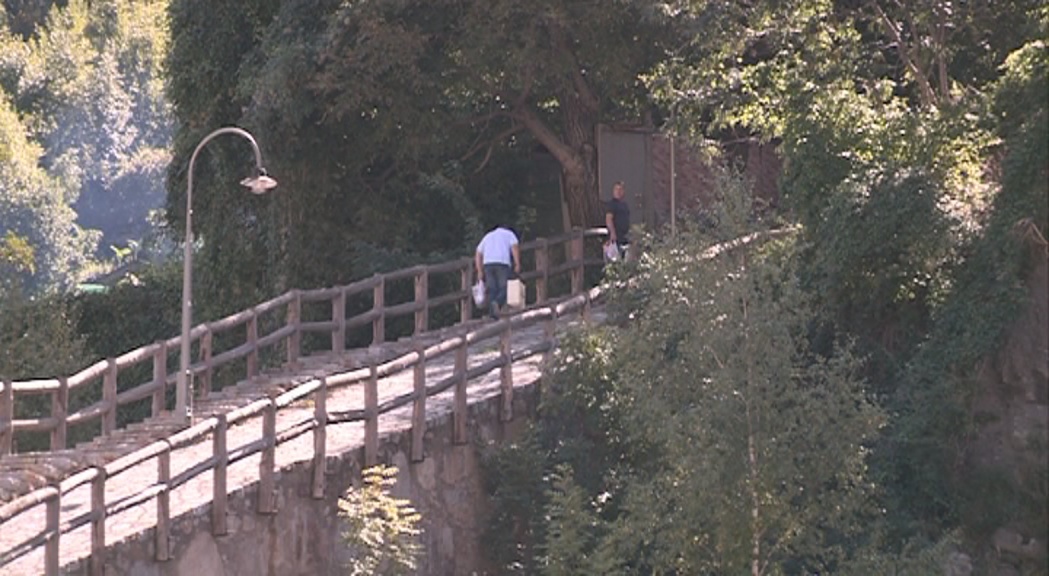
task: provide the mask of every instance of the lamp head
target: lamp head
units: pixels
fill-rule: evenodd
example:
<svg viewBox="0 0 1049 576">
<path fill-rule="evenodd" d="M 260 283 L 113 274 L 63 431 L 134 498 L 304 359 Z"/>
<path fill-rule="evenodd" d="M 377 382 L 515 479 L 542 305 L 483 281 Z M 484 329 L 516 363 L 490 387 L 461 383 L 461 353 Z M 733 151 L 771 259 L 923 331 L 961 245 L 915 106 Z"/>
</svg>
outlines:
<svg viewBox="0 0 1049 576">
<path fill-rule="evenodd" d="M 253 193 L 257 195 L 261 195 L 277 186 L 277 181 L 269 176 L 264 168 L 260 167 L 256 176 L 246 178 L 241 180 L 240 184 L 248 188 Z"/>
</svg>

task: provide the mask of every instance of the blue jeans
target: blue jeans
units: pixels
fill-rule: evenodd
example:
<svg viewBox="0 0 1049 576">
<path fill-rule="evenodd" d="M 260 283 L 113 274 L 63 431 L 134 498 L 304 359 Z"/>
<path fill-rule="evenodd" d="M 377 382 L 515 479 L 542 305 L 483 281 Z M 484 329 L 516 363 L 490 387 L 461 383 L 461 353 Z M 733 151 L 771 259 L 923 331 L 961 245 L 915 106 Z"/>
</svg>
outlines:
<svg viewBox="0 0 1049 576">
<path fill-rule="evenodd" d="M 507 285 L 510 275 L 510 266 L 506 264 L 492 263 L 494 264 L 483 264 L 485 286 L 489 304 L 489 308 L 491 315 L 495 316 L 500 307 L 504 307 L 507 302 Z"/>
</svg>

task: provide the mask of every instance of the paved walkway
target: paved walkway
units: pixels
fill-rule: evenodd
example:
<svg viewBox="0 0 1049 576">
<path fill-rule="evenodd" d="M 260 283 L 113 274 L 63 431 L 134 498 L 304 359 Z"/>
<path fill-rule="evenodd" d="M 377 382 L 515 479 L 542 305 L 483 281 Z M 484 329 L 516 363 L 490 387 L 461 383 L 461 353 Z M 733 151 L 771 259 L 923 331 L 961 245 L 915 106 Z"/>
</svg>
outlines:
<svg viewBox="0 0 1049 576">
<path fill-rule="evenodd" d="M 326 355 L 303 358 L 303 367 L 294 373 L 269 374 L 253 383 L 262 388 L 275 385 L 287 389 L 321 375 L 332 375 L 360 366 L 369 351 L 357 349 L 336 357 Z M 156 522 L 156 501 L 152 500 L 107 519 L 105 528 L 107 544 L 114 544 L 153 527 Z M 145 462 L 107 480 L 105 498 L 107 503 L 141 492 L 156 483 L 156 460 Z M 208 471 L 170 493 L 170 514 L 172 519 L 191 511 L 207 508 L 212 498 L 212 474 Z M 45 525 L 45 506 L 38 506 L 0 526 L 0 553 L 38 534 Z M 328 425 L 326 443 L 328 455 L 337 455 L 362 447 L 364 439 L 363 422 Z M 60 537 L 61 565 L 65 566 L 90 555 L 90 524 Z M 313 455 L 312 434 L 305 434 L 276 448 L 276 466 L 278 470 L 297 462 L 311 460 Z M 212 455 L 211 438 L 171 453 L 171 477 L 175 476 Z M 228 467 L 227 491 L 232 492 L 257 482 L 260 456 L 256 454 Z M 334 412 L 364 408 L 363 385 L 355 384 L 329 390 L 327 411 Z M 0 568 L 2 576 L 33 575 L 43 573 L 43 549 L 39 548 Z M 379 403 L 413 390 L 413 371 L 409 369 L 379 380 Z M 63 495 L 60 522 L 64 523 L 90 509 L 90 484 Z M 261 437 L 261 416 L 228 429 L 227 447 L 231 451 Z M 499 373 L 498 368 L 469 382 L 468 402 L 499 394 Z M 412 408 L 411 404 L 381 416 L 379 422 L 379 438 L 391 432 L 411 428 Z M 536 355 L 513 364 L 513 380 L 516 386 L 532 383 L 541 373 L 542 355 Z M 312 402 L 302 401 L 277 412 L 277 431 L 313 414 Z M 497 337 L 472 345 L 469 350 L 469 367 L 475 367 L 498 356 Z M 454 353 L 427 362 L 426 377 L 428 384 L 437 382 L 453 373 Z M 542 341 L 544 328 L 539 324 L 512 332 L 511 349 L 519 350 Z M 427 419 L 452 411 L 453 388 L 426 400 Z M 580 324 L 579 315 L 573 314 L 558 321 L 558 333 Z M 448 330 L 423 336 L 424 341 L 432 343 L 451 336 Z M 477 321 L 453 329 L 461 331 L 479 327 Z M 592 319 L 598 322 L 604 320 L 601 311 L 594 309 Z M 414 343 L 406 342 L 401 345 L 402 353 L 414 347 Z M 247 404 L 250 400 L 226 403 L 231 406 Z"/>
</svg>

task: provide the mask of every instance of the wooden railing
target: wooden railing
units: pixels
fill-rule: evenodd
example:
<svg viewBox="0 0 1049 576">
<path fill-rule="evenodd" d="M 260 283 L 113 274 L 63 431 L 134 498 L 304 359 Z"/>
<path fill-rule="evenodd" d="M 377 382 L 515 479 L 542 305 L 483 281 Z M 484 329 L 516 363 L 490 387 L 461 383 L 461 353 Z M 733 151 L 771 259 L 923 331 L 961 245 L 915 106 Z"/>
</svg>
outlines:
<svg viewBox="0 0 1049 576">
<path fill-rule="evenodd" d="M 106 538 L 106 519 L 152 500 L 156 505 L 155 560 L 164 561 L 171 557 L 168 539 L 171 519 L 169 496 L 171 491 L 204 474 L 212 474 L 212 530 L 215 535 L 227 534 L 227 470 L 230 465 L 257 454 L 261 454 L 256 507 L 258 514 L 275 513 L 275 448 L 308 433 L 313 433 L 312 481 L 311 496 L 319 500 L 324 494 L 327 425 L 363 421 L 365 433 L 365 466 L 377 464 L 379 418 L 410 403 L 413 407 L 410 440 L 410 459 L 415 462 L 424 460 L 423 441 L 427 418 L 427 399 L 454 387 L 453 416 L 453 442 L 467 443 L 467 382 L 499 368 L 500 372 L 500 419 L 509 420 L 512 416 L 513 382 L 512 363 L 553 349 L 556 320 L 568 314 L 588 314 L 591 302 L 601 296 L 600 288 L 593 288 L 549 305 L 523 312 L 427 347 L 419 346 L 413 351 L 389 361 L 327 377 L 310 380 L 277 397 L 258 400 L 246 406 L 210 418 L 102 466 L 87 469 L 51 486 L 45 487 L 0 506 L 0 526 L 39 506 L 45 507 L 44 524 L 37 534 L 0 553 L 0 568 L 36 549 L 44 546 L 43 570 L 46 575 L 59 574 L 61 537 L 83 526 L 91 525 L 90 573 L 101 574 Z M 110 502 L 105 501 L 106 485 L 134 466 L 156 460 L 156 481 L 138 492 Z M 331 389 L 361 383 L 364 387 L 365 407 L 336 413 L 326 407 Z M 211 437 L 211 455 L 172 477 L 171 452 Z M 413 370 L 413 390 L 378 404 L 378 379 Z M 71 519 L 60 521 L 64 495 L 90 484 L 91 509 Z M 227 430 L 262 415 L 257 439 L 236 447 L 227 446 Z M 470 368 L 468 346 L 498 338 L 499 356 Z M 435 383 L 425 382 L 426 363 L 454 353 L 453 374 Z M 313 402 L 313 413 L 276 429 L 277 411 L 303 400 Z M 511 331 L 544 323 L 543 339 L 515 351 L 511 347 Z"/>
<path fill-rule="evenodd" d="M 473 281 L 473 260 L 469 257 L 453 261 L 413 267 L 375 276 L 345 286 L 308 290 L 293 290 L 278 297 L 222 319 L 193 327 L 189 336 L 199 352 L 189 367 L 199 396 L 211 392 L 215 369 L 244 360 L 244 376 L 250 379 L 260 373 L 260 353 L 283 346 L 284 363 L 295 365 L 301 353 L 303 335 L 329 333 L 332 352 L 344 351 L 348 331 L 370 328 L 372 344 L 386 342 L 386 321 L 401 316 L 414 315 L 414 335 L 430 329 L 430 312 L 440 307 L 458 306 L 461 323 L 472 317 L 470 288 Z M 150 414 L 155 417 L 168 409 L 167 390 L 175 384 L 175 375 L 167 368 L 178 359 L 180 337 L 175 337 L 138 348 L 117 357 L 102 360 L 73 375 L 39 380 L 0 382 L 0 457 L 14 451 L 19 433 L 50 433 L 50 451 L 67 448 L 70 428 L 98 421 L 100 435 L 113 434 L 119 422 L 137 416 L 128 405 L 150 399 Z M 533 304 L 544 304 L 551 296 L 551 279 L 567 275 L 570 295 L 583 291 L 585 265 L 601 264 L 596 242 L 606 229 L 577 230 L 551 239 L 540 239 L 520 244 L 523 262 L 534 263 L 519 276 L 531 289 Z M 50 395 L 50 416 L 17 418 L 15 408 L 33 395 Z M 414 299 L 391 305 L 386 302 L 387 287 L 410 281 L 414 284 Z M 450 274 L 459 277 L 457 289 L 441 295 L 430 296 L 431 279 Z M 136 368 L 152 365 L 152 379 L 118 389 L 118 380 Z M 316 308 L 316 303 L 328 303 L 331 319 L 319 321 L 303 321 L 303 307 Z M 347 299 L 371 294 L 371 308 L 347 319 Z M 79 390 L 90 394 L 89 404 L 70 413 L 70 393 Z M 239 340 L 240 344 L 217 353 L 214 347 L 217 336 Z M 592 239 L 594 258 L 585 258 L 585 239 Z M 260 334 L 263 327 L 274 327 L 270 333 Z"/>
<path fill-rule="evenodd" d="M 43 546 L 43 572 L 49 576 L 59 574 L 62 537 L 90 524 L 91 553 L 88 562 L 92 574 L 102 574 L 106 536 L 106 519 L 153 500 L 156 510 L 154 553 L 156 561 L 170 560 L 170 492 L 207 473 L 212 474 L 211 528 L 215 535 L 227 534 L 228 466 L 255 455 L 260 455 L 256 509 L 259 514 L 275 513 L 276 447 L 310 432 L 313 436 L 311 498 L 323 499 L 325 485 L 326 435 L 328 425 L 353 422 L 364 422 L 365 466 L 377 464 L 380 417 L 411 403 L 410 461 L 422 461 L 428 399 L 454 387 L 452 407 L 453 441 L 460 444 L 467 442 L 467 387 L 470 380 L 500 369 L 500 419 L 511 420 L 513 395 L 512 363 L 540 354 L 547 354 L 555 347 L 555 321 L 569 314 L 589 315 L 591 304 L 602 297 L 602 288 L 582 289 L 584 260 L 581 240 L 590 233 L 577 232 L 566 239 L 574 247 L 562 266 L 540 266 L 522 277 L 543 279 L 560 272 L 572 273 L 571 295 L 559 301 L 553 301 L 426 347 L 417 342 L 415 350 L 383 363 L 373 361 L 368 367 L 310 380 L 274 398 L 265 398 L 223 414 L 215 415 L 109 463 L 81 471 L 51 486 L 43 487 L 0 506 L 0 526 L 5 526 L 27 513 L 44 506 L 43 518 L 35 534 L 0 552 L 0 569 Z M 138 492 L 106 502 L 106 485 L 133 467 L 156 460 L 156 481 Z M 330 390 L 351 385 L 364 385 L 364 408 L 335 412 L 327 407 Z M 205 441 L 211 436 L 211 455 L 192 464 L 176 476 L 171 474 L 171 452 Z M 378 403 L 378 380 L 412 369 L 413 390 Z M 62 520 L 63 498 L 83 486 L 90 486 L 90 509 L 70 519 Z M 227 446 L 229 428 L 261 415 L 258 434 L 253 440 L 235 447 Z M 436 382 L 425 382 L 426 363 L 454 353 L 454 368 L 450 376 Z M 748 245 L 753 241 L 789 233 L 790 229 L 740 238 L 711 248 L 696 256 L 709 259 L 725 250 Z M 472 367 L 469 363 L 469 346 L 498 338 L 498 356 Z M 543 338 L 515 351 L 511 346 L 511 331 L 543 324 Z M 295 403 L 312 400 L 312 413 L 277 428 L 277 412 Z M 341 288 L 314 292 L 320 300 L 327 299 L 338 313 L 340 296 L 355 286 L 372 286 L 371 280 Z M 312 327 L 335 334 L 348 322 L 337 320 Z M 417 314 L 427 307 L 416 302 L 402 308 Z M 242 346 L 245 354 L 257 349 L 263 339 L 257 339 L 252 347 Z M 301 302 L 303 293 L 279 297 Z M 295 318 L 294 334 L 307 328 Z M 543 241 L 527 247 L 545 249 L 551 244 Z M 196 372 L 207 370 L 207 361 L 193 367 Z M 383 317 L 374 310 L 365 314 L 372 320 Z M 288 346 L 290 360 L 296 348 Z"/>
</svg>

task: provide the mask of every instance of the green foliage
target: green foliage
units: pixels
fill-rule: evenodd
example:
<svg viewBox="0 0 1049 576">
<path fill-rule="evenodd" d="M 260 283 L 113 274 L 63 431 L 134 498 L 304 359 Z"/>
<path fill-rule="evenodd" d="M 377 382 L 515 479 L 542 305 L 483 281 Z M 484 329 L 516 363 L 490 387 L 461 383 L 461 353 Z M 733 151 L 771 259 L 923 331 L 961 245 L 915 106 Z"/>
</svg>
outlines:
<svg viewBox="0 0 1049 576">
<path fill-rule="evenodd" d="M 1043 533 L 1046 520 L 1044 507 L 1028 507 L 1024 503 L 1037 498 L 1040 489 L 1020 486 L 993 472 L 957 476 L 954 471 L 970 436 L 979 432 L 980 423 L 973 420 L 969 405 L 977 390 L 979 365 L 1001 349 L 1006 329 L 1021 311 L 1028 294 L 1025 281 L 1031 265 L 1029 247 L 1039 242 L 1030 236 L 1033 230 L 1044 236 L 1049 227 L 1048 188 L 1044 166 L 1049 165 L 1049 105 L 1044 97 L 1048 94 L 1049 60 L 1042 42 L 1035 42 L 1012 55 L 994 95 L 999 131 L 1005 145 L 1000 192 L 995 196 L 987 222 L 962 249 L 965 258 L 950 271 L 951 290 L 937 314 L 934 325 L 904 373 L 904 382 L 893 402 L 900 415 L 898 424 L 892 428 L 893 448 L 891 455 L 896 482 L 908 487 L 899 493 L 901 509 L 912 511 L 919 519 L 944 518 L 960 521 L 977 533 L 986 533 L 989 526 L 970 511 L 983 509 L 993 496 L 983 479 L 988 473 L 1010 487 L 997 508 L 1023 511 L 1013 518 L 1036 533 Z"/>
<path fill-rule="evenodd" d="M 535 546 L 543 539 L 543 510 L 546 500 L 544 489 L 545 459 L 534 428 L 521 439 L 483 452 L 482 467 L 486 490 L 491 494 L 494 504 L 483 538 L 487 558 L 506 573 L 535 574 L 538 570 Z"/>
<path fill-rule="evenodd" d="M 546 510 L 548 535 L 544 547 L 544 564 L 542 573 L 552 576 L 571 576 L 579 574 L 599 574 L 608 575 L 616 573 L 619 563 L 610 547 L 595 549 L 602 541 L 603 532 L 597 506 L 601 500 L 593 501 L 585 490 L 575 484 L 571 467 L 565 463 L 556 466 L 551 476 Z"/>
<path fill-rule="evenodd" d="M 23 380 L 54 377 L 59 374 L 71 374 L 87 365 L 92 359 L 86 339 L 76 331 L 79 308 L 61 295 L 49 294 L 28 298 L 18 286 L 6 291 L 0 290 L 0 378 Z M 21 419 L 45 418 L 51 415 L 51 394 L 19 397 L 15 404 L 15 417 Z M 16 449 L 20 451 L 45 450 L 49 448 L 46 434 L 26 435 L 19 435 Z"/>
<path fill-rule="evenodd" d="M 187 158 L 202 135 L 220 124 L 245 125 L 259 140 L 272 172 L 282 184 L 269 199 L 257 202 L 229 185 L 251 167 L 234 143 L 210 146 L 194 177 L 194 223 L 202 242 L 198 264 L 201 299 L 216 307 L 202 316 L 231 311 L 253 294 L 273 295 L 289 288 L 336 284 L 364 276 L 353 253 L 365 242 L 393 253 L 429 255 L 461 250 L 478 230 L 508 219 L 528 221 L 534 209 L 538 230 L 561 222 L 558 183 L 536 167 L 594 175 L 595 122 L 639 118 L 647 104 L 636 74 L 659 56 L 668 22 L 646 2 L 619 2 L 604 6 L 549 0 L 526 7 L 516 2 L 409 1 L 345 2 L 327 0 L 208 2 L 177 0 L 171 4 L 170 95 L 180 122 L 168 184 L 168 221 L 174 230 L 182 229 Z M 577 189 L 596 212 L 596 181 Z M 553 155 L 538 155 L 537 141 Z"/>
<path fill-rule="evenodd" d="M 0 190 L 0 229 L 12 229 L 33 243 L 38 259 L 35 273 L 22 275 L 28 290 L 69 289 L 96 266 L 91 257 L 100 246 L 141 238 L 148 230 L 147 212 L 159 205 L 162 182 L 157 164 L 165 162 L 171 117 L 164 102 L 159 64 L 166 46 L 163 2 L 134 2 L 110 0 L 103 2 L 36 2 L 14 7 L 17 21 L 28 17 L 33 23 L 33 35 L 22 37 L 0 30 L 0 88 L 4 94 L 0 131 L 11 131 L 11 136 L 0 138 L 11 149 L 0 153 Z"/>
<path fill-rule="evenodd" d="M 85 365 L 90 359 L 83 337 L 78 334 L 76 328 L 77 309 L 60 297 L 52 295 L 29 299 L 16 289 L 4 294 L 0 292 L 0 374 L 11 379 L 47 378 L 59 373 L 68 373 Z"/>
<path fill-rule="evenodd" d="M 906 357 L 929 328 L 931 314 L 946 288 L 945 267 L 950 261 L 954 245 L 949 217 L 938 209 L 942 197 L 940 181 L 925 174 L 898 173 L 894 175 L 842 183 L 821 215 L 821 226 L 812 231 L 808 256 L 809 290 L 824 297 L 822 304 L 840 330 L 860 337 L 875 360 L 870 367 L 879 385 L 892 386 L 892 364 Z"/>
<path fill-rule="evenodd" d="M 64 181 L 50 174 L 40 166 L 44 153 L 43 148 L 26 137 L 26 128 L 15 111 L 4 98 L 0 103 L 0 233 L 6 238 L 18 238 L 30 247 L 33 258 L 32 266 L 21 265 L 17 272 L 18 284 L 28 291 L 35 292 L 69 288 L 78 280 L 89 261 L 98 236 L 82 229 L 75 221 L 76 215 L 69 207 L 68 200 L 76 191 Z M 22 255 L 29 254 L 28 249 L 19 250 Z"/>
<path fill-rule="evenodd" d="M 738 573 L 755 562 L 769 565 L 772 573 L 794 564 L 808 572 L 832 570 L 860 544 L 868 523 L 875 519 L 870 480 L 865 477 L 866 445 L 874 438 L 882 416 L 868 400 L 858 376 L 860 365 L 847 349 L 818 355 L 807 347 L 806 328 L 815 317 L 792 278 L 792 270 L 781 268 L 776 259 L 728 255 L 699 266 L 692 255 L 678 250 L 648 271 L 652 300 L 635 313 L 638 333 L 629 332 L 631 364 L 623 366 L 624 376 L 634 389 L 641 434 L 667 451 L 650 489 L 633 494 L 624 507 L 663 531 L 652 561 L 657 568 Z"/>
<path fill-rule="evenodd" d="M 949 534 L 935 542 L 907 541 L 898 551 L 886 552 L 882 550 L 872 549 L 862 552 L 854 559 L 846 564 L 838 573 L 844 576 L 864 576 L 874 574 L 886 576 L 924 576 L 943 573 L 960 574 L 972 569 L 971 562 L 965 559 L 956 552 L 960 540 L 956 534 Z"/>
<path fill-rule="evenodd" d="M 4 272 L 0 283 L 0 296 L 15 288 L 12 280 L 17 272 L 26 271 L 32 273 L 35 267 L 33 249 L 25 239 L 16 235 L 11 231 L 7 231 L 0 243 L 0 271 Z"/>
<path fill-rule="evenodd" d="M 741 3 L 685 2 L 681 15 L 703 32 L 647 79 L 656 97 L 674 111 L 678 130 L 710 136 L 717 130 L 748 131 L 779 142 L 785 164 L 781 193 L 802 226 L 799 260 L 802 288 L 820 299 L 819 319 L 812 326 L 816 351 L 828 350 L 835 342 L 853 341 L 867 360 L 864 372 L 893 416 L 874 453 L 873 472 L 886 489 L 895 538 L 902 541 L 914 534 L 933 539 L 961 521 L 972 530 L 990 492 L 979 487 L 978 474 L 957 474 L 972 435 L 979 432 L 969 407 L 978 385 L 977 367 L 997 353 L 1006 330 L 1026 296 L 1027 249 L 1012 231 L 1019 221 L 1030 239 L 1046 232 L 1047 77 L 1045 39 L 1048 14 L 1039 2 L 1025 1 L 993 6 L 983 3 L 832 3 L 819 0 Z M 1031 500 L 1023 491 L 1009 489 L 998 499 L 1004 509 L 1019 510 L 1016 502 Z M 1035 527 L 1037 513 L 1021 523 Z"/>
<path fill-rule="evenodd" d="M 75 297 L 79 311 L 78 332 L 86 338 L 92 351 L 99 357 L 113 357 L 144 345 L 169 338 L 178 333 L 180 324 L 181 280 L 182 274 L 180 263 L 173 262 L 146 268 L 131 280 L 120 281 L 103 293 L 83 294 Z"/>
<path fill-rule="evenodd" d="M 397 468 L 378 466 L 364 470 L 362 486 L 358 489 L 351 488 L 344 497 L 339 499 L 339 517 L 346 524 L 342 532 L 344 541 L 351 547 L 353 557 L 347 564 L 351 576 L 369 576 L 377 574 L 392 576 L 415 574 L 421 547 L 416 540 L 422 531 L 417 527 L 422 517 L 410 506 L 409 501 L 392 497 L 389 491 L 396 482 Z"/>
<path fill-rule="evenodd" d="M 67 3 L 60 0 L 5 0 L 0 7 L 0 23 L 7 29 L 23 38 L 29 38 L 37 27 L 44 23 L 47 15 L 53 5 Z"/>
<path fill-rule="evenodd" d="M 610 305 L 621 326 L 597 329 L 563 341 L 544 393 L 536 446 L 543 463 L 543 521 L 528 520 L 537 541 L 539 573 L 665 574 L 670 573 L 833 573 L 878 548 L 877 528 L 883 520 L 877 504 L 878 488 L 866 471 L 870 448 L 886 418 L 872 401 L 861 378 L 862 362 L 845 346 L 816 351 L 807 342 L 817 315 L 799 286 L 792 263 L 793 242 L 699 258 L 712 239 L 686 227 L 675 239 L 652 240 L 630 281 L 612 290 Z M 723 190 L 726 203 L 716 233 L 739 235 L 749 231 L 742 218 L 750 204 L 737 181 Z"/>
</svg>

